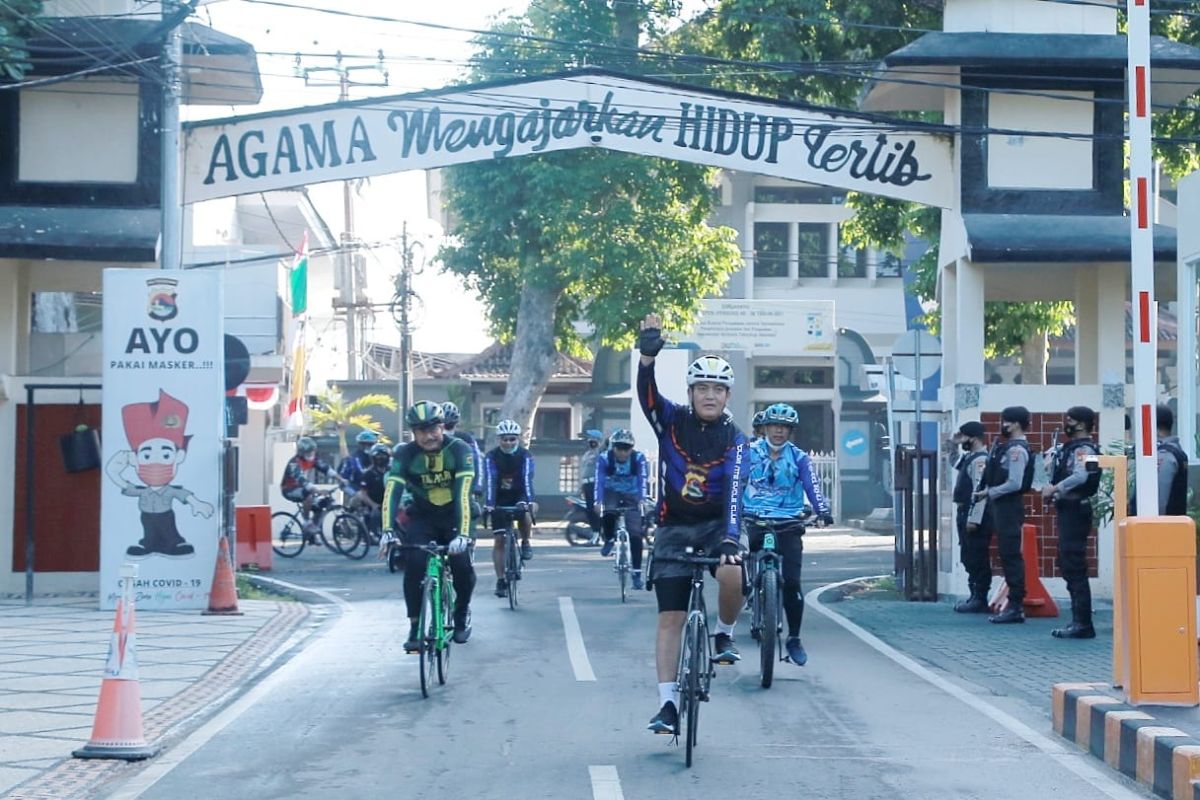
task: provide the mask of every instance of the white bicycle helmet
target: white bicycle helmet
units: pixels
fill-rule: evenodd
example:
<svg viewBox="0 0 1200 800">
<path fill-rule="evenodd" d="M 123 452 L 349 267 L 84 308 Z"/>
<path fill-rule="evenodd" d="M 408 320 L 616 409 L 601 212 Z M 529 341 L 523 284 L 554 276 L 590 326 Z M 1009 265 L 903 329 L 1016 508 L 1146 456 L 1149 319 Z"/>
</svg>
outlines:
<svg viewBox="0 0 1200 800">
<path fill-rule="evenodd" d="M 724 359 L 715 355 L 703 355 L 692 362 L 687 371 L 687 385 L 692 386 L 698 383 L 714 383 L 730 387 L 734 386 L 734 373 L 731 365 Z"/>
<path fill-rule="evenodd" d="M 610 438 L 610 444 L 614 446 L 624 446 L 633 447 L 635 443 L 634 433 L 627 429 L 616 429 L 612 434 Z"/>
<path fill-rule="evenodd" d="M 510 419 L 506 419 L 499 422 L 496 427 L 496 434 L 499 436 L 519 436 L 521 433 L 521 426 L 515 421 Z"/>
</svg>

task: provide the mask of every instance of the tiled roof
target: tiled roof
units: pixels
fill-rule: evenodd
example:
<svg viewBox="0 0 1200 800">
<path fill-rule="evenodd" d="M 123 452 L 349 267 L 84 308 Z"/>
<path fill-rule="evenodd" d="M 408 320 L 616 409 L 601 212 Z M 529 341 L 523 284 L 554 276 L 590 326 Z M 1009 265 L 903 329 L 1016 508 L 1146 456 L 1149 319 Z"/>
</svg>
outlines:
<svg viewBox="0 0 1200 800">
<path fill-rule="evenodd" d="M 510 372 L 512 352 L 512 344 L 494 343 L 479 354 L 460 363 L 454 368 L 449 370 L 439 377 L 486 378 L 506 378 Z M 573 357 L 559 352 L 557 356 L 556 366 L 551 378 L 561 378 L 590 379 L 593 365 L 592 361 Z"/>
</svg>

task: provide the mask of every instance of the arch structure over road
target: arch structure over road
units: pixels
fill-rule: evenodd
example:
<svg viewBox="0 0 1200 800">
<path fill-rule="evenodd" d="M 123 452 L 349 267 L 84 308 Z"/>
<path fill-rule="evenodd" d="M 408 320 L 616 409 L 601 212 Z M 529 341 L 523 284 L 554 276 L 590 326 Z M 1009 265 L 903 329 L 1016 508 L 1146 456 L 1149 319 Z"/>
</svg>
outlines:
<svg viewBox="0 0 1200 800">
<path fill-rule="evenodd" d="M 589 147 L 673 159 L 879 195 L 946 208 L 955 205 L 951 136 L 921 123 L 774 100 L 593 69 L 572 72 L 188 123 L 185 129 L 185 203 L 418 169 L 431 169 L 469 162 Z"/>
</svg>

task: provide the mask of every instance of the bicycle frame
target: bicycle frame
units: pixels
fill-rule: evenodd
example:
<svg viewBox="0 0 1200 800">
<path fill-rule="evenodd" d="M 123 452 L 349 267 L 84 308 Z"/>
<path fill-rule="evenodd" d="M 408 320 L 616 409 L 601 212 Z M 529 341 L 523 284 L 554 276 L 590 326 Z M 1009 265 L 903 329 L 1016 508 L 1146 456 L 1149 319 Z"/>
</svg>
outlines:
<svg viewBox="0 0 1200 800">
<path fill-rule="evenodd" d="M 756 632 L 762 635 L 762 621 L 764 604 L 771 601 L 762 597 L 762 590 L 764 579 L 764 571 L 771 570 L 782 574 L 782 556 L 776 549 L 776 540 L 773 526 L 768 526 L 769 532 L 764 535 L 763 549 L 753 556 L 756 563 L 755 573 L 751 589 L 752 622 L 751 627 L 752 633 Z M 778 596 L 773 600 L 776 604 L 776 620 L 782 620 L 782 598 Z"/>
<path fill-rule="evenodd" d="M 430 644 L 438 650 L 444 650 L 449 644 L 453 633 L 452 626 L 447 624 L 447 609 L 452 609 L 454 605 L 453 583 L 445 579 L 448 572 L 449 556 L 445 552 L 432 551 L 427 563 L 424 581 L 430 585 L 434 608 L 439 610 L 433 622 L 434 633 Z M 423 629 L 422 634 L 428 636 L 427 629 Z"/>
</svg>

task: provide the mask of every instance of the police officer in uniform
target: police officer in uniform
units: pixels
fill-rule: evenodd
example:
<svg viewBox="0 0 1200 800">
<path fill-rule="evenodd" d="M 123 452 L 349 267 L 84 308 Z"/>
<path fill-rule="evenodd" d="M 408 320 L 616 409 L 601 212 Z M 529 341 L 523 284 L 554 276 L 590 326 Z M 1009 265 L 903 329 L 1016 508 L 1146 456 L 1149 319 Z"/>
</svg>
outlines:
<svg viewBox="0 0 1200 800">
<path fill-rule="evenodd" d="M 960 546 L 960 560 L 968 574 L 969 598 L 956 604 L 954 610 L 959 613 L 982 613 L 988 610 L 987 595 L 991 585 L 991 571 L 989 553 L 989 538 L 979 529 L 978 520 L 970 523 L 969 516 L 972 506 L 972 495 L 974 488 L 980 485 L 987 461 L 987 451 L 984 443 L 985 429 L 979 421 L 969 421 L 960 427 L 956 438 L 963 452 L 955 466 L 958 473 L 953 492 L 953 500 L 956 506 L 956 525 Z"/>
<path fill-rule="evenodd" d="M 1187 509 L 1188 474 L 1188 456 L 1181 446 L 1179 437 L 1172 435 L 1175 415 L 1167 405 L 1158 405 L 1156 411 L 1158 462 L 1159 514 L 1177 516 L 1186 515 Z"/>
<path fill-rule="evenodd" d="M 1099 449 L 1093 438 L 1095 412 L 1086 406 L 1076 406 L 1067 410 L 1063 427 L 1068 439 L 1055 453 L 1050 483 L 1042 488 L 1043 498 L 1054 501 L 1057 517 L 1059 567 L 1072 600 L 1072 622 L 1066 627 L 1053 630 L 1052 635 L 1057 638 L 1074 639 L 1090 639 L 1096 637 L 1092 621 L 1092 607 L 1086 560 L 1086 547 L 1093 519 L 1091 498 L 1099 488 L 1100 474 L 1098 469 L 1087 470 L 1087 458 L 1099 455 Z"/>
<path fill-rule="evenodd" d="M 1022 406 L 1009 406 L 1001 412 L 1001 438 L 993 447 L 986 465 L 982 484 L 972 497 L 975 502 L 986 501 L 983 521 L 985 541 L 990 540 L 991 532 L 995 532 L 1008 591 L 1008 604 L 1003 612 L 989 617 L 989 621 L 996 624 L 1024 623 L 1023 604 L 1026 591 L 1024 575 L 1024 561 L 1021 549 L 1022 529 L 1025 517 L 1022 496 L 1031 488 L 1034 470 L 1033 457 L 1024 433 L 1031 421 L 1029 410 Z"/>
</svg>

